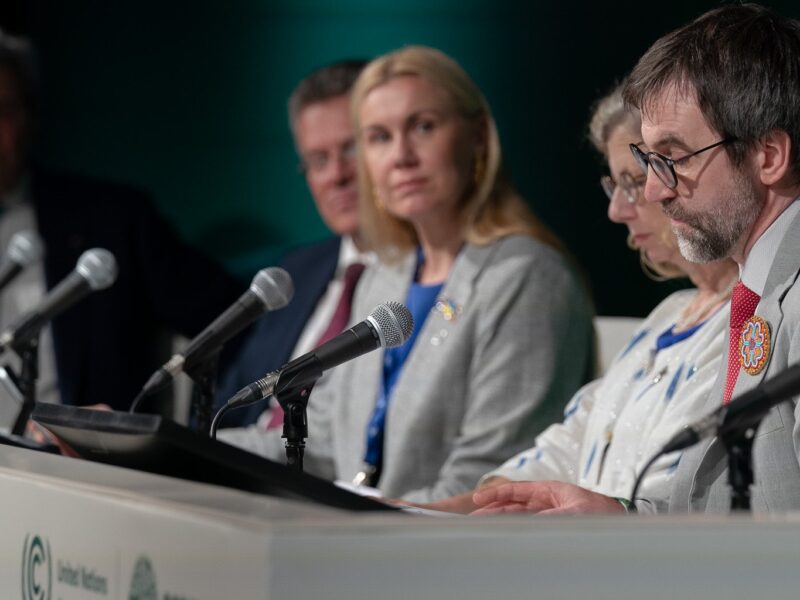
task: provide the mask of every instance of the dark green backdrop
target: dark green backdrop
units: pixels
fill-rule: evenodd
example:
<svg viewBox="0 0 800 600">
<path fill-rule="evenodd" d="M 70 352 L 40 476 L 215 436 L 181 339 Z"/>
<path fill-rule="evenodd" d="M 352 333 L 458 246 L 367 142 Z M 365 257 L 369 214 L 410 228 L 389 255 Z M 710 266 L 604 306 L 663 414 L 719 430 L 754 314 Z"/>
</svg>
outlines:
<svg viewBox="0 0 800 600">
<path fill-rule="evenodd" d="M 285 247 L 326 235 L 299 176 L 285 117 L 285 99 L 299 78 L 316 66 L 345 57 L 370 57 L 405 44 L 420 43 L 438 47 L 456 58 L 483 88 L 496 115 L 509 171 L 535 210 L 563 238 L 589 276 L 599 313 L 643 315 L 676 285 L 650 283 L 640 272 L 636 255 L 625 247 L 625 229 L 606 222 L 606 201 L 596 182 L 603 169 L 583 137 L 590 103 L 635 64 L 637 57 L 659 36 L 716 4 L 711 2 L 558 2 L 526 3 L 503 0 L 344 0 L 318 1 L 282 0 L 108 1 L 4 0 L 0 15 L 4 28 L 30 34 L 38 44 L 45 85 L 44 118 L 38 153 L 52 165 L 133 183 L 151 191 L 158 205 L 186 238 L 221 259 L 231 270 L 245 277 L 274 260 Z M 786 14 L 800 16 L 796 1 L 771 4 Z"/>
</svg>

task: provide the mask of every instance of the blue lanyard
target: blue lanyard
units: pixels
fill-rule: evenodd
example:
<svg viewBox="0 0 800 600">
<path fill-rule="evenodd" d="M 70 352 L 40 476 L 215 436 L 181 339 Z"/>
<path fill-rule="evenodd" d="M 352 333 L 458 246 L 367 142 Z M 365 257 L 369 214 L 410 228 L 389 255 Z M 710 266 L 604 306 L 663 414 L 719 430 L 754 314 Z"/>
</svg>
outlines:
<svg viewBox="0 0 800 600">
<path fill-rule="evenodd" d="M 383 375 L 382 384 L 374 410 L 368 423 L 366 435 L 366 448 L 364 463 L 373 467 L 379 472 L 382 464 L 386 416 L 393 390 L 400 376 L 403 367 L 427 318 L 435 304 L 437 298 L 444 284 L 422 285 L 414 282 L 409 289 L 406 299 L 406 304 L 413 317 L 415 326 L 411 336 L 404 344 L 398 347 L 387 349 L 384 353 Z M 423 256 L 418 252 L 418 269 Z"/>
</svg>

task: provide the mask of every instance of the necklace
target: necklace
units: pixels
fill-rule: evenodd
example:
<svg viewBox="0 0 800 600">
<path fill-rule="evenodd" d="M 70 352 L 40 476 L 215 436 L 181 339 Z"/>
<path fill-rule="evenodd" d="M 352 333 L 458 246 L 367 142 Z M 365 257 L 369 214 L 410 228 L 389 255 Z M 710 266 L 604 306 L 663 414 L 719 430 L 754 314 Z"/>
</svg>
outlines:
<svg viewBox="0 0 800 600">
<path fill-rule="evenodd" d="M 684 309 L 675 324 L 675 331 L 681 331 L 692 327 L 705 320 L 716 307 L 729 299 L 731 295 L 738 278 L 733 278 L 722 290 L 710 296 L 705 300 L 692 308 L 692 303 L 688 304 Z"/>
<path fill-rule="evenodd" d="M 663 332 L 656 340 L 655 344 L 649 351 L 644 364 L 644 373 L 649 374 L 654 367 L 656 358 L 660 350 L 668 346 L 681 341 L 693 335 L 710 315 L 715 308 L 729 299 L 735 284 L 738 279 L 734 278 L 724 289 L 712 295 L 695 307 L 691 308 L 691 303 L 684 308 L 680 316 L 673 325 Z M 661 372 L 657 377 L 662 378 L 666 373 Z"/>
</svg>

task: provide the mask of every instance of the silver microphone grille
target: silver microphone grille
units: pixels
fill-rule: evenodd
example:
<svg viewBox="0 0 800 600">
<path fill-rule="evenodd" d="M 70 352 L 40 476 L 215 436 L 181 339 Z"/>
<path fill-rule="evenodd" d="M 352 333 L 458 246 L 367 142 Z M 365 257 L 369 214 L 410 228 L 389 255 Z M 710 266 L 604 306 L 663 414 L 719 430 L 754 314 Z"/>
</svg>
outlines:
<svg viewBox="0 0 800 600">
<path fill-rule="evenodd" d="M 255 275 L 250 286 L 250 290 L 258 296 L 269 311 L 276 310 L 285 307 L 292 299 L 294 292 L 294 288 L 292 279 L 288 272 L 281 268 L 277 267 L 270 267 L 261 270 Z"/>
<path fill-rule="evenodd" d="M 16 264 L 25 267 L 39 261 L 43 257 L 44 251 L 44 245 L 41 239 L 37 233 L 33 231 L 22 231 L 13 235 L 9 243 L 7 251 L 10 260 Z"/>
<path fill-rule="evenodd" d="M 89 284 L 92 290 L 102 290 L 112 285 L 116 279 L 117 275 L 117 266 L 116 261 L 112 253 L 105 249 L 101 248 L 93 248 L 84 252 L 79 258 L 75 269 Z"/>
<path fill-rule="evenodd" d="M 377 306 L 370 314 L 368 318 L 376 328 L 380 338 L 381 346 L 386 347 L 396 347 L 402 345 L 410 336 L 414 328 L 413 318 L 409 310 L 401 303 L 392 301 Z"/>
</svg>

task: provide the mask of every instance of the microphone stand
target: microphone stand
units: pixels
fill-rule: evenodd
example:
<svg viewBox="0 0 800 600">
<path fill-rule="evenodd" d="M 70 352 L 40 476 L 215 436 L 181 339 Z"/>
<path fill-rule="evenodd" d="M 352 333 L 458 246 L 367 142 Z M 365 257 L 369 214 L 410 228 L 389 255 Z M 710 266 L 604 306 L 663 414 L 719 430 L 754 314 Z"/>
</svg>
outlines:
<svg viewBox="0 0 800 600">
<path fill-rule="evenodd" d="M 282 437 L 286 439 L 285 446 L 288 467 L 298 472 L 303 472 L 303 460 L 305 445 L 305 440 L 308 436 L 307 411 L 308 398 L 314 383 L 308 386 L 297 388 L 290 388 L 277 392 L 274 396 L 284 412 L 283 432 Z"/>
<path fill-rule="evenodd" d="M 204 361 L 192 368 L 191 372 L 186 372 L 195 383 L 192 395 L 192 411 L 196 416 L 197 431 L 206 435 L 210 435 L 212 412 L 215 400 L 217 375 L 219 358 L 219 350 Z"/>
<path fill-rule="evenodd" d="M 755 432 L 760 421 L 744 429 L 737 429 L 720 437 L 728 453 L 728 479 L 731 489 L 731 512 L 751 512 L 751 493 L 750 489 L 754 482 L 752 459 L 752 450 Z"/>
<path fill-rule="evenodd" d="M 11 431 L 15 435 L 21 436 L 25 434 L 27 424 L 36 402 L 36 384 L 39 373 L 38 355 L 39 335 L 35 335 L 15 350 L 21 361 L 20 374 L 18 378 L 18 387 L 23 398 L 23 402 L 16 420 Z"/>
</svg>

